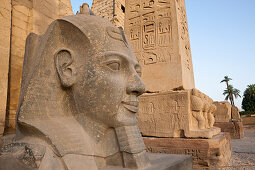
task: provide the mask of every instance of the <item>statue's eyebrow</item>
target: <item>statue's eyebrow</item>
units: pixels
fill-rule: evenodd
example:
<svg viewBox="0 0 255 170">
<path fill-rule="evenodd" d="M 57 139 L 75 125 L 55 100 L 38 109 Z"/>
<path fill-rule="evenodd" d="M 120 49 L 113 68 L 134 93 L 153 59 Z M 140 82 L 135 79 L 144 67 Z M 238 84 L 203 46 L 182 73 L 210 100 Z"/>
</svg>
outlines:
<svg viewBox="0 0 255 170">
<path fill-rule="evenodd" d="M 135 63 L 136 66 L 137 61 L 136 61 L 130 56 L 126 56 L 128 55 L 119 52 L 113 51 L 107 51 L 109 52 L 105 52 L 102 56 L 104 58 L 106 58 L 112 56 L 118 56 L 123 58 L 128 61 L 130 61 L 130 60 L 134 63 Z"/>
</svg>

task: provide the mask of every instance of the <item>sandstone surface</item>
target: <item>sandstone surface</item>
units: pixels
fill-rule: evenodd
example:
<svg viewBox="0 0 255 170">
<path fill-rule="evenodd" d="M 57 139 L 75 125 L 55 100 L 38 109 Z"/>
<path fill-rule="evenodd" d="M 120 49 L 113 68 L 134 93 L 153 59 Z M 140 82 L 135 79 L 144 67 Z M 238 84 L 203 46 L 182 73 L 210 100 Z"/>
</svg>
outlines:
<svg viewBox="0 0 255 170">
<path fill-rule="evenodd" d="M 214 112 L 215 122 L 227 122 L 231 121 L 232 117 L 231 119 L 231 104 L 228 102 L 214 102 L 214 104 L 216 107 L 216 111 Z"/>
<path fill-rule="evenodd" d="M 6 22 L 11 22 L 11 34 L 6 33 L 5 35 L 8 35 L 11 40 L 11 44 L 9 48 L 10 52 L 7 57 L 3 68 L 9 65 L 9 92 L 8 94 L 9 98 L 7 108 L 7 113 L 6 126 L 7 133 L 15 133 L 15 119 L 16 113 L 18 106 L 22 74 L 25 49 L 26 38 L 31 31 L 37 34 L 41 34 L 45 32 L 47 28 L 53 20 L 69 15 L 73 14 L 70 0 L 12 0 L 12 5 L 11 9 L 12 13 L 12 17 L 6 18 Z M 8 74 L 6 71 L 3 73 L 6 78 Z M 10 64 L 7 64 L 7 58 L 10 59 Z M 8 4 L 6 9 L 10 9 Z M 1 102 L 6 102 L 6 100 L 1 100 Z M 0 112 L 6 112 L 5 108 L 4 110 Z M 3 99 L 5 98 L 3 95 Z M 5 42 L 8 43 L 8 41 Z"/>
<path fill-rule="evenodd" d="M 126 3 L 125 26 L 124 26 L 126 34 L 132 45 L 133 49 L 138 61 L 141 65 L 143 69 L 143 73 L 142 78 L 146 85 L 146 90 L 152 92 L 162 92 L 177 89 L 191 89 L 195 88 L 193 70 L 189 36 L 185 4 L 184 0 L 162 0 L 158 1 L 144 0 L 127 0 Z"/>
<path fill-rule="evenodd" d="M 223 132 L 229 132 L 231 136 L 232 139 L 240 139 L 244 137 L 244 132 L 243 123 L 240 121 L 233 121 L 229 122 L 217 122 L 213 125 L 222 129 L 220 130 Z"/>
<path fill-rule="evenodd" d="M 155 153 L 159 153 L 182 154 L 188 154 L 193 156 L 193 161 L 194 167 L 207 167 L 213 166 L 213 167 L 229 165 L 231 156 L 231 148 L 230 135 L 227 133 L 221 133 L 210 139 L 196 139 L 174 138 L 161 138 L 143 137 L 144 142 L 147 148 L 147 151 Z"/>
<path fill-rule="evenodd" d="M 92 6 L 91 8 L 95 15 L 100 16 L 110 21 L 116 26 L 125 28 L 124 27 L 125 9 L 125 0 L 93 0 Z"/>
<path fill-rule="evenodd" d="M 0 39 L 1 37 L 0 46 L 0 96 L 0 138 L 3 134 L 5 125 L 6 113 L 7 96 L 8 86 L 8 81 L 9 65 L 10 45 L 11 25 L 11 0 L 2 0 L 0 4 Z"/>
<path fill-rule="evenodd" d="M 231 112 L 232 120 L 236 120 L 237 122 L 237 120 L 241 120 L 239 110 L 236 106 L 232 106 L 231 108 Z"/>
<path fill-rule="evenodd" d="M 215 109 L 212 99 L 207 96 L 196 89 L 190 90 L 175 91 L 156 94 L 149 94 L 141 96 L 140 99 L 139 111 L 137 115 L 138 124 L 141 132 L 143 136 L 168 137 L 181 137 L 200 138 L 198 137 L 207 138 L 211 138 L 216 134 L 220 133 L 220 129 L 216 127 L 213 127 L 214 121 L 213 113 Z"/>
</svg>

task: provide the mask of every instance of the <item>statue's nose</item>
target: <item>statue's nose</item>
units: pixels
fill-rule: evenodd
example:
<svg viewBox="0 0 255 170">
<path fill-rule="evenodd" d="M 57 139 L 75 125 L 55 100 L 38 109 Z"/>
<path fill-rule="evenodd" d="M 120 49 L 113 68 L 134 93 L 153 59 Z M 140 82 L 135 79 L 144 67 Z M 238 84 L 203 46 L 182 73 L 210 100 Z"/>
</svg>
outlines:
<svg viewBox="0 0 255 170">
<path fill-rule="evenodd" d="M 134 95 L 139 96 L 144 93 L 145 89 L 145 86 L 139 75 L 136 73 L 137 74 L 133 74 L 132 76 L 128 81 L 127 87 L 126 91 L 127 89 L 127 94 L 136 94 Z"/>
</svg>

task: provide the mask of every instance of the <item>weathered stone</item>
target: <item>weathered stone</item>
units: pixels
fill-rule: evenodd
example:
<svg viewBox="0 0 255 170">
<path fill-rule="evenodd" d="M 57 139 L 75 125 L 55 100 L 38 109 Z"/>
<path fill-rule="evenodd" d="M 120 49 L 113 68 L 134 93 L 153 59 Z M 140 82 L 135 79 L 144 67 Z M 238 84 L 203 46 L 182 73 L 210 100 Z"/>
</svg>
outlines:
<svg viewBox="0 0 255 170">
<path fill-rule="evenodd" d="M 152 164 L 152 166 L 146 170 L 193 170 L 193 165 L 192 156 L 182 155 L 170 154 L 172 155 L 166 154 L 161 154 L 151 153 L 147 153 L 150 161 Z M 100 169 L 101 170 L 127 170 L 126 168 L 112 167 L 109 167 Z"/>
<path fill-rule="evenodd" d="M 213 125 L 220 128 L 222 132 L 226 132 L 230 133 L 231 137 L 231 138 L 236 139 L 240 139 L 244 137 L 244 133 L 243 124 L 241 121 L 235 121 L 231 122 L 217 122 Z"/>
<path fill-rule="evenodd" d="M 141 1 L 135 0 L 126 0 L 125 31 L 131 43 L 136 56 L 143 69 L 143 73 L 142 78 L 146 85 L 146 90 L 152 92 L 162 92 L 177 89 L 191 89 L 195 88 L 193 70 L 188 28 L 185 4 L 184 0 L 167 0 L 157 1 L 145 0 Z"/>
<path fill-rule="evenodd" d="M 243 138 L 243 124 L 240 118 L 239 111 L 237 107 L 233 106 L 228 102 L 214 102 L 217 108 L 215 112 L 214 111 L 215 121 L 216 121 L 215 126 L 221 128 L 221 131 L 224 132 L 229 132 L 231 136 L 231 138 L 238 139 Z"/>
<path fill-rule="evenodd" d="M 8 84 L 9 63 L 10 44 L 11 18 L 11 0 L 2 0 L 0 4 L 0 21 L 1 25 L 0 26 L 0 35 L 1 39 L 0 44 L 0 139 L 3 134 L 5 125 L 6 113 L 7 96 Z"/>
<path fill-rule="evenodd" d="M 155 153 L 160 153 L 181 154 L 188 154 L 193 156 L 193 163 L 195 167 L 200 167 L 221 166 L 228 165 L 231 157 L 231 150 L 230 135 L 227 133 L 221 133 L 210 139 L 196 139 L 174 138 L 161 138 L 143 137 L 144 142 L 147 148 L 147 151 Z"/>
<path fill-rule="evenodd" d="M 72 9 L 70 0 L 14 0 L 12 2 L 12 18 L 8 18 L 10 23 L 12 19 L 11 30 L 11 34 L 12 35 L 6 33 L 9 37 L 11 36 L 11 45 L 10 54 L 8 53 L 8 59 L 10 55 L 9 80 L 9 101 L 7 109 L 6 133 L 11 133 L 15 132 L 15 118 L 19 100 L 23 63 L 24 56 L 25 50 L 25 44 L 26 38 L 30 32 L 40 34 L 44 33 L 52 21 L 63 16 L 72 15 Z M 7 77 L 8 75 L 7 73 L 3 74 Z M 6 43 L 10 44 L 7 40 Z M 7 102 L 4 99 L 3 102 Z M 9 64 L 6 64 L 7 67 Z M 6 111 L 4 108 L 4 112 Z"/>
<path fill-rule="evenodd" d="M 231 109 L 232 120 L 237 120 L 235 121 L 241 120 L 239 112 L 239 110 L 236 106 L 232 106 Z"/>
<path fill-rule="evenodd" d="M 214 104 L 216 107 L 216 111 L 214 112 L 215 122 L 227 122 L 231 121 L 231 104 L 228 102 L 214 102 Z"/>
<path fill-rule="evenodd" d="M 115 26 L 122 27 L 124 28 L 125 9 L 125 0 L 93 0 L 92 7 L 92 11 L 98 16 L 100 16 L 112 22 Z"/>
<path fill-rule="evenodd" d="M 114 166 L 119 168 L 140 169 L 149 169 L 156 167 L 157 161 L 150 162 L 138 127 L 135 114 L 138 110 L 138 96 L 145 92 L 145 87 L 140 77 L 141 73 L 141 67 L 138 63 L 122 28 L 117 28 L 109 22 L 84 10 L 80 15 L 65 17 L 54 21 L 43 35 L 39 35 L 32 33 L 27 38 L 21 89 L 19 107 L 17 113 L 17 131 L 15 136 L 9 143 L 6 141 L 0 152 L 0 158 L 1 168 L 13 165 L 12 169 L 22 169 L 59 170 L 66 169 L 75 170 L 86 169 L 91 170 Z M 162 155 L 165 166 L 158 165 L 159 170 L 169 169 L 167 161 L 168 155 Z"/>
<path fill-rule="evenodd" d="M 168 137 L 183 137 L 200 138 L 198 137 L 207 138 L 211 138 L 216 134 L 220 133 L 220 129 L 216 127 L 213 127 L 214 122 L 214 118 L 212 114 L 215 109 L 213 102 L 209 97 L 194 88 L 193 90 L 189 90 L 175 91 L 156 94 L 147 94 L 140 97 L 139 113 L 137 114 L 138 124 L 140 129 L 143 136 Z"/>
<path fill-rule="evenodd" d="M 243 117 L 241 118 L 243 123 L 243 125 L 255 125 L 255 116 L 251 116 L 253 117 Z"/>
</svg>

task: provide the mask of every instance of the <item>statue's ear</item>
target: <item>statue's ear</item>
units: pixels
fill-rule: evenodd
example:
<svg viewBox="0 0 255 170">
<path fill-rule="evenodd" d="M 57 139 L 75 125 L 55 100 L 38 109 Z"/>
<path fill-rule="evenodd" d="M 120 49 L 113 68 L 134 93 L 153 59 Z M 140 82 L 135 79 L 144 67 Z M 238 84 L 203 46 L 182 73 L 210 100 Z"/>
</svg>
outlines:
<svg viewBox="0 0 255 170">
<path fill-rule="evenodd" d="M 74 57 L 70 51 L 71 50 L 64 49 L 60 49 L 55 55 L 55 65 L 58 75 L 60 79 L 60 81 L 63 87 L 70 87 L 74 85 L 76 81 L 76 70 L 74 61 Z"/>
</svg>

